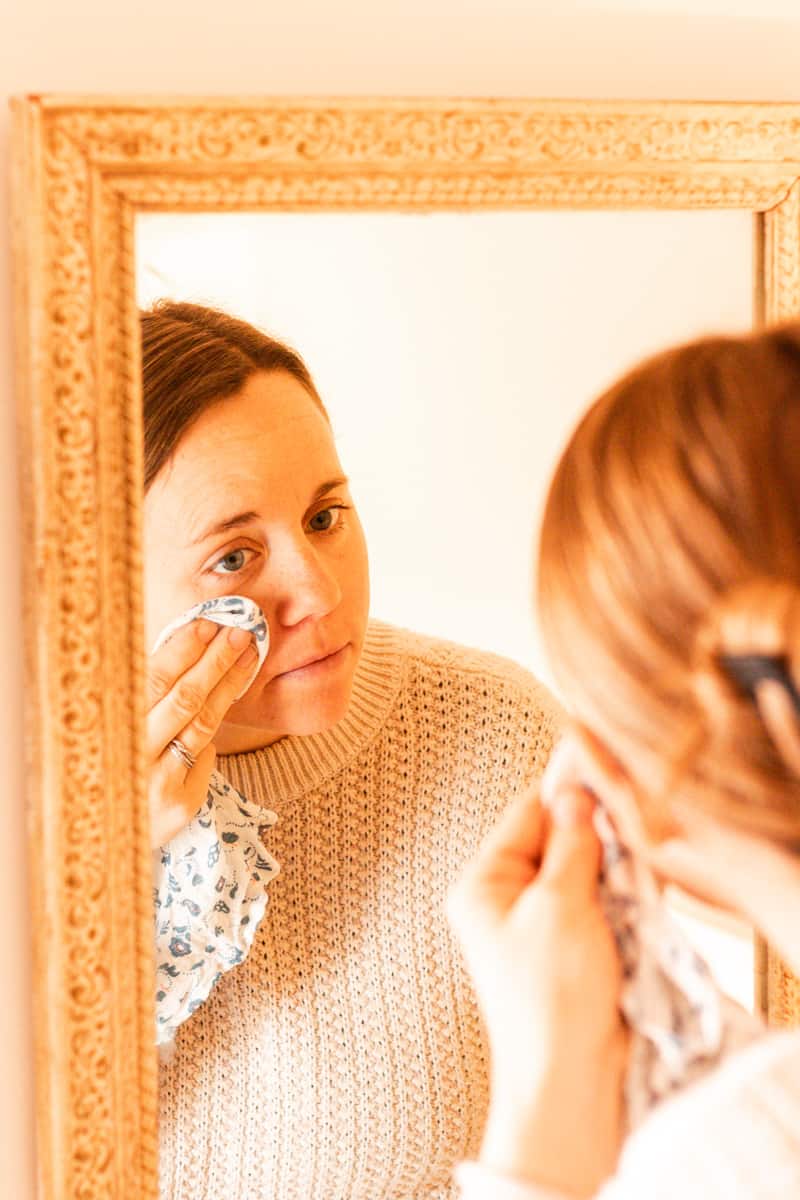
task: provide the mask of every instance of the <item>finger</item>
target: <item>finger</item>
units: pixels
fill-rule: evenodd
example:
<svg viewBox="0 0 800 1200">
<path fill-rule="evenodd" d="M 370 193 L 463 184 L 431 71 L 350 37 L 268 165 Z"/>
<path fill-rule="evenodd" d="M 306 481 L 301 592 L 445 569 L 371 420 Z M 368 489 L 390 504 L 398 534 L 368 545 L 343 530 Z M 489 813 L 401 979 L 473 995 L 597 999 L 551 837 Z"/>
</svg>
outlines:
<svg viewBox="0 0 800 1200">
<path fill-rule="evenodd" d="M 168 744 L 162 756 L 161 767 L 172 782 L 179 782 L 185 790 L 190 791 L 197 786 L 207 786 L 207 779 L 216 759 L 216 750 L 213 742 L 209 744 L 192 756 L 195 760 L 190 768 L 185 760 L 173 752 Z"/>
<path fill-rule="evenodd" d="M 594 799 L 586 789 L 566 787 L 555 798 L 546 846 L 538 878 L 538 883 L 555 885 L 560 889 L 585 898 L 595 897 L 601 861 L 602 848 L 592 822 Z"/>
<path fill-rule="evenodd" d="M 195 755 L 215 737 L 221 724 L 230 708 L 252 677 L 258 656 L 255 647 L 252 643 L 242 654 L 229 671 L 209 694 L 205 704 L 196 718 L 180 732 L 179 736 L 190 752 Z"/>
<path fill-rule="evenodd" d="M 555 801 L 556 795 L 566 787 L 588 788 L 611 819 L 619 838 L 633 850 L 643 850 L 648 840 L 641 819 L 641 804 L 635 785 L 624 769 L 603 743 L 584 727 L 575 725 L 554 751 L 542 781 L 542 798 L 548 809 Z"/>
<path fill-rule="evenodd" d="M 158 789 L 157 798 L 150 803 L 151 843 L 153 847 L 163 846 L 194 818 L 202 806 L 207 794 L 209 778 L 216 761 L 215 747 L 211 743 L 198 756 L 194 766 L 190 769 L 167 749 L 157 767 L 166 787 Z"/>
<path fill-rule="evenodd" d="M 149 712 L 147 718 L 148 748 L 153 759 L 158 757 L 172 738 L 176 737 L 203 713 L 211 693 L 220 681 L 252 646 L 252 634 L 237 628 L 229 628 L 212 641 L 201 658 L 179 677 L 171 689 Z M 241 690 L 244 685 L 241 672 L 252 671 L 252 660 L 246 668 L 243 663 L 235 677 Z M 210 713 L 202 717 L 201 726 L 210 728 Z"/>
<path fill-rule="evenodd" d="M 463 919 L 497 922 L 508 912 L 520 894 L 536 876 L 543 845 L 544 818 L 537 788 L 531 788 L 512 801 L 453 890 L 447 905 L 451 918 L 456 925 Z"/>
<path fill-rule="evenodd" d="M 160 649 L 148 657 L 147 664 L 146 692 L 148 709 L 153 708 L 171 689 L 180 677 L 203 656 L 209 643 L 221 632 L 221 626 L 211 621 L 200 618 L 178 629 Z"/>
<path fill-rule="evenodd" d="M 483 871 L 492 871 L 500 864 L 506 864 L 526 872 L 535 871 L 543 849 L 544 816 L 537 784 L 526 790 L 511 801 L 483 842 L 475 861 L 476 867 Z"/>
<path fill-rule="evenodd" d="M 564 786 L 589 787 L 601 798 L 624 790 L 630 794 L 630 782 L 617 761 L 604 745 L 585 727 L 574 725 L 558 744 L 551 755 L 542 779 L 542 799 L 548 807 Z"/>
</svg>

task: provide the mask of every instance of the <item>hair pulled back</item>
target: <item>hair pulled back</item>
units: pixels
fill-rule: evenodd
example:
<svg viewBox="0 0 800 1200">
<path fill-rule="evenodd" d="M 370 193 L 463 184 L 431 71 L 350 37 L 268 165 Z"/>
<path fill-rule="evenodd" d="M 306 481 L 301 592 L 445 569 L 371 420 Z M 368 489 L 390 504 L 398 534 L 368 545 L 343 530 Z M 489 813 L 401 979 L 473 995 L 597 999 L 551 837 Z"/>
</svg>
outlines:
<svg viewBox="0 0 800 1200">
<path fill-rule="evenodd" d="M 266 335 L 248 323 L 217 310 L 200 305 L 163 300 L 141 314 L 142 370 L 145 491 L 171 458 L 182 436 L 205 409 L 240 392 L 250 377 L 258 372 L 285 371 L 301 384 L 327 418 L 327 414 L 308 370 L 300 355 L 284 343 Z"/>
<path fill-rule="evenodd" d="M 638 785 L 650 830 L 665 829 L 671 790 L 711 812 L 764 834 L 800 838 L 800 743 L 797 717 L 777 722 L 760 688 L 748 695 L 725 667 L 731 655 L 767 655 L 785 664 L 788 683 L 800 681 L 800 324 L 743 337 L 702 339 L 645 361 L 604 394 L 585 415 L 564 452 L 549 490 L 541 534 L 538 571 L 538 605 L 543 635 L 554 674 L 579 719 L 593 728 L 622 760 Z"/>
</svg>

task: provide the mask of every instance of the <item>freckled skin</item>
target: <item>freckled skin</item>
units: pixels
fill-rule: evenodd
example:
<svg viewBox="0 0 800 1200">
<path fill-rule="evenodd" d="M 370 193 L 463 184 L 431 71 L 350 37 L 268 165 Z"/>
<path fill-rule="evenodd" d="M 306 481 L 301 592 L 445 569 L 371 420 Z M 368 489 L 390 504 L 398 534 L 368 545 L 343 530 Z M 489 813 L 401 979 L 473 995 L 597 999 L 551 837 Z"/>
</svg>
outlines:
<svg viewBox="0 0 800 1200">
<path fill-rule="evenodd" d="M 263 610 L 270 626 L 271 652 L 251 689 L 231 707 L 215 741 L 220 753 L 256 748 L 287 734 L 310 734 L 331 727 L 345 714 L 366 631 L 369 600 L 368 562 L 364 536 L 346 483 L 337 483 L 315 501 L 315 492 L 324 484 L 344 477 L 328 422 L 301 384 L 284 372 L 258 373 L 250 378 L 241 392 L 212 406 L 184 433 L 173 455 L 149 488 L 144 504 L 145 620 L 148 649 L 163 626 L 200 600 L 233 592 L 251 597 Z M 246 513 L 258 514 L 246 522 L 192 545 L 199 535 L 232 516 Z M 312 658 L 342 650 L 335 658 L 304 671 L 293 670 Z"/>
</svg>

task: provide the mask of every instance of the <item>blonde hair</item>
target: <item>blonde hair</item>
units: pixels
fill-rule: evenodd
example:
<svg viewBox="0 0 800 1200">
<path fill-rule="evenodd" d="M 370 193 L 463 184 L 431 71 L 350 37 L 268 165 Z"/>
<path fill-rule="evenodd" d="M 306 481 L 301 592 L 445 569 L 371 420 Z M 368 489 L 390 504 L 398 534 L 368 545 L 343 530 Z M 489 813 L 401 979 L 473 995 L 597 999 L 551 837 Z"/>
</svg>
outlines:
<svg viewBox="0 0 800 1200">
<path fill-rule="evenodd" d="M 543 636 L 555 677 L 579 719 L 591 727 L 623 761 L 643 796 L 644 818 L 654 835 L 669 829 L 669 797 L 675 793 L 729 820 L 766 834 L 795 839 L 800 835 L 800 741 L 794 728 L 781 734 L 765 711 L 760 690 L 748 694 L 725 665 L 731 655 L 768 655 L 783 662 L 792 679 L 800 679 L 800 323 L 741 338 L 706 338 L 645 361 L 602 396 L 584 417 L 561 458 L 549 491 L 540 539 L 537 601 Z"/>
</svg>

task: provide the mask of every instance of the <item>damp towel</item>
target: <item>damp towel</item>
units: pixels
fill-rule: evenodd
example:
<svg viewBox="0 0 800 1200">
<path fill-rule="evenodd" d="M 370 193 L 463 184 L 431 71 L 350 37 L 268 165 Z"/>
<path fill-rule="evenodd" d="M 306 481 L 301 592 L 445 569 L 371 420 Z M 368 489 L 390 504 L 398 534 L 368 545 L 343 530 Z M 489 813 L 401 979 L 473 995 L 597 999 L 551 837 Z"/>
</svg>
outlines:
<svg viewBox="0 0 800 1200">
<path fill-rule="evenodd" d="M 156 1041 L 161 1047 L 172 1041 L 176 1028 L 205 1000 L 221 976 L 244 959 L 267 906 L 266 885 L 278 874 L 279 866 L 265 848 L 263 838 L 278 819 L 275 813 L 248 801 L 215 769 L 211 775 L 206 799 L 197 815 L 156 854 L 154 888 L 156 969 Z M 249 629 L 253 634 L 259 657 L 251 678 L 241 695 L 249 688 L 266 657 L 269 645 L 268 625 L 262 611 L 254 602 L 243 596 L 225 596 L 199 603 L 167 626 L 155 641 L 154 652 L 180 627 L 202 617 L 222 625 Z"/>
</svg>

